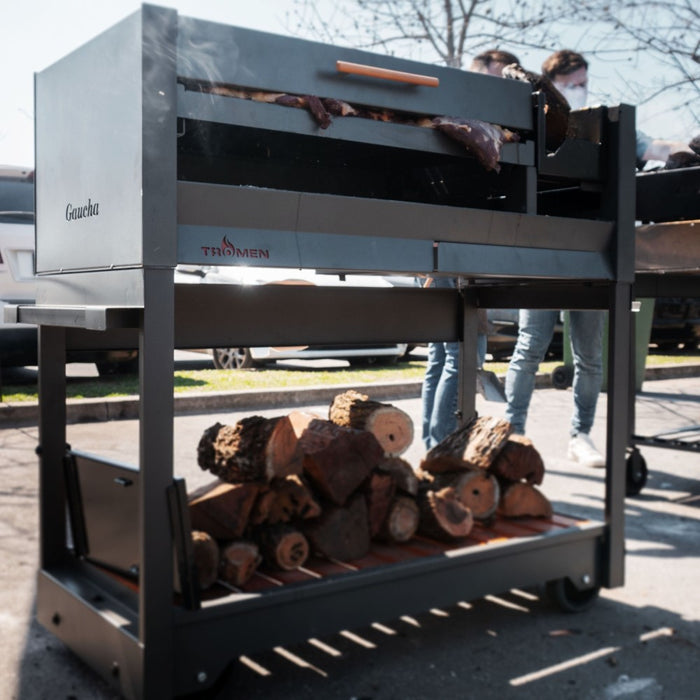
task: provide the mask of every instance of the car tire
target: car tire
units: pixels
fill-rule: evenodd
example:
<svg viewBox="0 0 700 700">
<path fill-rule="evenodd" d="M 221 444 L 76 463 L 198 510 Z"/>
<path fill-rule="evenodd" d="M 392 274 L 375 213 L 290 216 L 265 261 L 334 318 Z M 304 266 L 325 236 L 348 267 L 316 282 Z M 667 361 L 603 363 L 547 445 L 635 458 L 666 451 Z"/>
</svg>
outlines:
<svg viewBox="0 0 700 700">
<path fill-rule="evenodd" d="M 214 348 L 212 351 L 213 359 L 213 363 L 216 369 L 234 370 L 237 369 L 248 369 L 258 366 L 250 352 L 249 348 L 237 347 L 229 348 Z"/>
<path fill-rule="evenodd" d="M 123 361 L 108 360 L 95 362 L 99 377 L 120 376 L 138 374 L 139 368 L 139 364 L 138 357 Z"/>
<path fill-rule="evenodd" d="M 378 366 L 386 366 L 398 364 L 398 356 L 380 356 L 378 357 L 359 357 L 347 358 L 350 366 L 355 367 Z"/>
</svg>

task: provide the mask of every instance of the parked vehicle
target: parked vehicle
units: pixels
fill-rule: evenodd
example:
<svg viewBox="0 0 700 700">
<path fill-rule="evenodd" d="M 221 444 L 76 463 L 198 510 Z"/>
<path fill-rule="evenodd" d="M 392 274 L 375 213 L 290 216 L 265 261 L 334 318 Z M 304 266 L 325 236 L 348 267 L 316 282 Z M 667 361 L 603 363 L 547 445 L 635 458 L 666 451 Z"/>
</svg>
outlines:
<svg viewBox="0 0 700 700">
<path fill-rule="evenodd" d="M 26 324 L 9 324 L 4 322 L 4 307 L 8 304 L 33 303 L 36 297 L 36 284 L 34 254 L 35 237 L 34 228 L 34 173 L 32 169 L 16 166 L 0 166 L 0 367 L 37 365 L 37 330 L 35 326 Z M 79 351 L 69 353 L 68 362 L 95 362 L 100 374 L 134 370 L 135 351 Z"/>
<path fill-rule="evenodd" d="M 405 343 L 389 344 L 335 345 L 280 347 L 239 347 L 215 348 L 211 350 L 214 364 L 218 369 L 243 369 L 266 365 L 280 360 L 345 359 L 352 365 L 394 363 L 406 354 L 408 347 Z M 244 285 L 279 284 L 330 286 L 392 287 L 392 283 L 379 276 L 367 275 L 343 275 L 319 273 L 312 270 L 277 268 L 262 268 L 243 266 L 195 266 L 179 265 L 176 269 L 176 283 L 224 283 Z"/>
</svg>

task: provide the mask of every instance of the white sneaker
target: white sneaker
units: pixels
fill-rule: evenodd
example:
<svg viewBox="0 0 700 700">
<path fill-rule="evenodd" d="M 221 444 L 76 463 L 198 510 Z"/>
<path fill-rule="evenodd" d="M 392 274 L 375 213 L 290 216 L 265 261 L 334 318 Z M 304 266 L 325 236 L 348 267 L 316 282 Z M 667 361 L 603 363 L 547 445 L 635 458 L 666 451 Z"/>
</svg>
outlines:
<svg viewBox="0 0 700 700">
<path fill-rule="evenodd" d="M 584 466 L 595 468 L 605 467 L 606 462 L 604 457 L 596 448 L 592 440 L 588 434 L 579 433 L 569 441 L 567 458 L 571 460 L 578 462 Z"/>
</svg>

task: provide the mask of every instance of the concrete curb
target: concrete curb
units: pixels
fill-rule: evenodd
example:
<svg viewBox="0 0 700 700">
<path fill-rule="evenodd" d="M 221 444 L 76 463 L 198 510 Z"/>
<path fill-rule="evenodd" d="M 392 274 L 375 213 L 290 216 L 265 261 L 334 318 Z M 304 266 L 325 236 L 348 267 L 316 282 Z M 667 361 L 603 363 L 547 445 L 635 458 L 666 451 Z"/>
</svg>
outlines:
<svg viewBox="0 0 700 700">
<path fill-rule="evenodd" d="M 268 390 L 246 390 L 234 392 L 212 392 L 190 393 L 175 396 L 175 416 L 196 413 L 268 409 L 272 408 L 329 403 L 336 394 L 352 389 L 371 394 L 374 400 L 387 401 L 420 397 L 421 381 L 349 385 L 328 385 L 317 387 Z M 139 399 L 135 397 L 115 398 L 69 399 L 66 407 L 68 423 L 95 422 L 138 418 Z M 15 427 L 35 425 L 38 419 L 38 402 L 8 402 L 0 404 L 0 427 Z M 685 364 L 645 368 L 645 381 L 700 376 L 700 364 Z M 536 388 L 552 388 L 551 374 L 539 373 L 536 378 Z"/>
</svg>

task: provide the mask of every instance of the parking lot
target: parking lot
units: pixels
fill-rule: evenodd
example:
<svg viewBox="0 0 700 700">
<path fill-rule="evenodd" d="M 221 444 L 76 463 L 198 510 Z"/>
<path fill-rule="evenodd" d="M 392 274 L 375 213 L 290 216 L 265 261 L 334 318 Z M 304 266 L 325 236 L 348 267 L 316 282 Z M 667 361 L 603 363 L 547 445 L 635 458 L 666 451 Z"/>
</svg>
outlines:
<svg viewBox="0 0 700 700">
<path fill-rule="evenodd" d="M 481 601 L 459 601 L 452 607 L 398 619 L 244 657 L 237 663 L 216 697 L 275 698 L 493 698 L 516 697 L 569 698 L 670 698 L 684 700 L 697 697 L 697 667 L 700 660 L 700 538 L 700 458 L 697 453 L 644 448 L 651 478 L 639 496 L 626 500 L 627 583 L 621 588 L 603 591 L 593 610 L 572 617 L 550 606 L 538 591 L 497 591 Z M 37 532 L 36 427 L 0 429 L 4 557 L 0 568 L 3 629 L 0 696 L 10 698 L 114 698 L 110 688 L 57 640 L 33 622 L 34 576 L 37 565 Z M 565 458 L 571 392 L 544 389 L 536 391 L 528 432 L 543 455 L 547 470 L 543 488 L 558 510 L 592 518 L 603 518 L 604 475 L 598 470 L 583 471 Z M 700 418 L 700 378 L 647 381 L 637 403 L 637 432 L 650 435 L 672 426 L 690 426 Z M 70 424 L 68 438 L 73 446 L 121 461 L 133 462 L 138 430 L 135 420 Z M 231 412 L 199 413 L 176 417 L 176 471 L 193 488 L 210 479 L 196 465 L 195 448 L 203 430 L 216 421 L 233 422 L 243 415 Z M 605 442 L 605 402 L 603 397 L 593 437 L 600 446 Z M 413 398 L 395 402 L 418 423 L 421 403 Z M 481 415 L 499 415 L 503 405 L 478 401 Z M 416 441 L 405 457 L 415 466 L 423 455 Z M 289 408 L 279 405 L 261 412 L 273 416 Z"/>
</svg>

